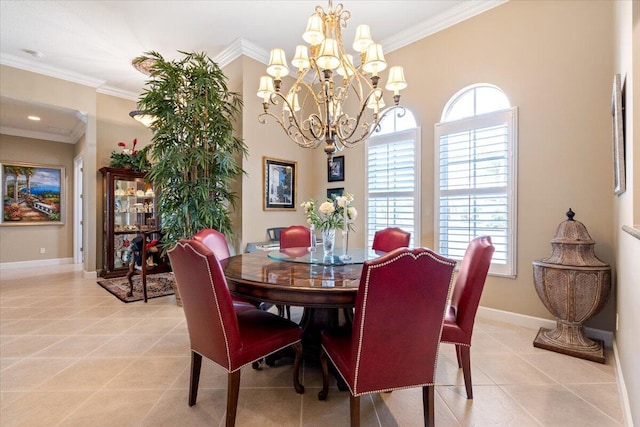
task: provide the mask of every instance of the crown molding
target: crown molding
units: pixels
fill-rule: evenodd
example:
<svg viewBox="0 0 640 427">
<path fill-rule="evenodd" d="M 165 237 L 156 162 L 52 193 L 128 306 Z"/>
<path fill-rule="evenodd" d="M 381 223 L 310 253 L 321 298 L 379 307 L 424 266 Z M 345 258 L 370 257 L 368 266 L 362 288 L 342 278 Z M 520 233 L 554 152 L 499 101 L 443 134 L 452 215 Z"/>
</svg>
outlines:
<svg viewBox="0 0 640 427">
<path fill-rule="evenodd" d="M 133 101 L 137 102 L 140 97 L 140 93 L 137 93 L 123 90 L 115 87 L 107 86 L 101 86 L 96 89 L 96 92 L 102 94 L 122 98 Z"/>
<path fill-rule="evenodd" d="M 63 135 L 52 133 L 32 131 L 20 129 L 4 127 L 0 127 L 0 134 L 10 135 L 15 136 L 42 140 L 58 142 L 71 144 L 75 144 L 84 132 L 84 125 L 81 129 L 78 125 L 73 131 L 72 135 Z M 79 135 L 76 134 L 80 131 Z"/>
<path fill-rule="evenodd" d="M 412 27 L 407 28 L 386 39 L 381 42 L 385 48 L 385 52 L 391 52 L 415 42 L 473 17 L 507 2 L 508 0 L 475 0 L 471 1 L 466 1 L 457 7 L 435 16 L 430 19 Z"/>
<path fill-rule="evenodd" d="M 238 38 L 219 54 L 212 59 L 222 68 L 228 65 L 233 61 L 242 55 L 244 55 L 255 60 L 266 64 L 268 63 L 269 53 L 261 47 L 243 38 Z"/>
<path fill-rule="evenodd" d="M 40 64 L 34 61 L 27 60 L 12 55 L 0 53 L 0 64 L 9 66 L 27 71 L 45 75 L 51 77 L 57 78 L 79 84 L 96 88 L 101 86 L 107 83 L 103 80 L 94 78 L 55 67 Z"/>
</svg>

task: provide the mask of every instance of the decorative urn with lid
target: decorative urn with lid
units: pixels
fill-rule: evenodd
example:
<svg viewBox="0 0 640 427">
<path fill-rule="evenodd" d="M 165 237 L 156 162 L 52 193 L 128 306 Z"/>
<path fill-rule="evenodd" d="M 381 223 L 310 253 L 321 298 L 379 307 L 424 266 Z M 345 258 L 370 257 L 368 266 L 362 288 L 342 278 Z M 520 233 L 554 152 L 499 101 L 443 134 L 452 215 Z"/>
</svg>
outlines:
<svg viewBox="0 0 640 427">
<path fill-rule="evenodd" d="M 575 213 L 570 209 L 566 214 L 568 219 L 559 224 L 554 237 L 551 241 L 552 252 L 549 257 L 533 262 L 533 273 L 536 292 L 548 310 L 556 317 L 557 325 L 554 330 L 541 328 L 534 341 L 533 346 L 605 364 L 604 350 L 602 341 L 589 339 L 585 334 L 583 324 L 602 309 L 608 299 L 611 286 L 611 269 L 609 265 L 599 260 L 594 253 L 595 242 L 591 238 L 585 226 L 580 222 L 573 219 Z"/>
</svg>

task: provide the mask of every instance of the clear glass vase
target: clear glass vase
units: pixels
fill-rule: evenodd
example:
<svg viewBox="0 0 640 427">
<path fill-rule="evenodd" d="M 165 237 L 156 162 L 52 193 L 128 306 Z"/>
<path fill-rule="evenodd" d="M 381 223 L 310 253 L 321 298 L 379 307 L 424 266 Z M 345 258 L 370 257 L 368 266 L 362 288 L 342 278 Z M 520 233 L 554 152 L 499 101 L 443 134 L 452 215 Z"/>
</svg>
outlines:
<svg viewBox="0 0 640 427">
<path fill-rule="evenodd" d="M 322 231 L 323 247 L 324 255 L 325 257 L 329 256 L 333 256 L 333 253 L 335 245 L 335 228 L 331 228 Z"/>
</svg>

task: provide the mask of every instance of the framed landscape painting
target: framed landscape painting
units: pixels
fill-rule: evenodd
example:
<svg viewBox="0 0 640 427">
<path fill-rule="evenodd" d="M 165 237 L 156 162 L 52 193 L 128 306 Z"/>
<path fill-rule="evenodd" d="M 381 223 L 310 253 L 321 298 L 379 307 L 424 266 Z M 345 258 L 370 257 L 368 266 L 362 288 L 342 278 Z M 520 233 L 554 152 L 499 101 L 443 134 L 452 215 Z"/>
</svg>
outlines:
<svg viewBox="0 0 640 427">
<path fill-rule="evenodd" d="M 263 171 L 264 175 L 263 186 L 263 210 L 296 210 L 297 162 L 275 159 L 263 157 Z"/>
<path fill-rule="evenodd" d="M 65 167 L 25 163 L 11 162 L 0 162 L 0 173 L 2 182 L 1 195 L 3 202 L 3 214 L 0 224 L 6 226 L 64 224 L 64 197 Z"/>
</svg>

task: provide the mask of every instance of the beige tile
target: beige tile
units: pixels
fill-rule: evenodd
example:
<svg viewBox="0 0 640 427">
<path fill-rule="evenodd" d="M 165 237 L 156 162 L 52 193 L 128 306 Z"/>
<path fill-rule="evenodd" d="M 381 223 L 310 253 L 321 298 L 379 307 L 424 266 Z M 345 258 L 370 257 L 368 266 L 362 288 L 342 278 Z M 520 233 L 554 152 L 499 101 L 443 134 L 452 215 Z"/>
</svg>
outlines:
<svg viewBox="0 0 640 427">
<path fill-rule="evenodd" d="M 25 335 L 33 333 L 38 330 L 42 328 L 45 324 L 42 320 L 32 319 L 26 319 L 24 320 L 9 320 L 0 322 L 0 336 L 4 337 L 11 335 Z"/>
<path fill-rule="evenodd" d="M 457 359 L 454 351 L 455 346 L 442 344 L 440 348 L 437 365 L 436 374 L 436 385 L 464 385 L 464 378 L 462 369 L 458 367 Z M 472 347 L 471 354 L 471 370 L 472 384 L 485 385 L 492 385 L 496 384 L 474 363 L 474 350 Z M 450 352 L 445 350 L 451 350 Z"/>
<path fill-rule="evenodd" d="M 58 426 L 68 413 L 82 404 L 87 398 L 87 393 L 83 391 L 52 391 L 50 392 L 37 392 L 25 393 L 15 400 L 2 407 L 2 415 L 0 418 L 0 426 L 5 427 L 29 427 L 36 426 L 41 427 L 52 426 Z"/>
<path fill-rule="evenodd" d="M 571 391 L 597 408 L 622 425 L 624 420 L 617 384 L 613 384 L 579 384 L 565 386 Z"/>
<path fill-rule="evenodd" d="M 150 334 L 163 334 L 168 333 L 184 321 L 183 319 L 173 318 L 157 318 L 155 314 L 153 319 L 143 319 L 131 322 L 131 327 L 122 333 L 127 334 L 135 334 L 139 335 Z M 122 318 L 117 320 L 122 321 Z"/>
<path fill-rule="evenodd" d="M 162 337 L 145 352 L 142 356 L 156 356 L 160 357 L 169 356 L 173 356 L 182 357 L 190 355 L 190 342 L 188 336 L 180 335 L 167 335 Z M 161 331 L 165 329 L 161 327 Z"/>
<path fill-rule="evenodd" d="M 145 427 L 157 427 L 194 426 L 220 426 L 225 418 L 226 412 L 226 390 L 222 389 L 210 390 L 212 389 L 201 389 L 198 394 L 198 398 L 196 404 L 190 407 L 188 404 L 188 395 L 186 391 L 180 390 L 168 390 L 161 398 L 151 409 L 142 422 L 141 425 Z M 236 423 L 238 427 L 242 426 L 242 424 Z"/>
<path fill-rule="evenodd" d="M 112 339 L 112 336 L 84 335 L 73 335 L 63 339 L 33 355 L 33 357 L 43 358 L 52 357 L 83 357 L 93 352 L 97 348 Z"/>
<path fill-rule="evenodd" d="M 97 358 L 83 358 L 74 363 L 39 386 L 38 388 L 42 390 L 85 390 L 89 391 L 101 388 L 127 367 L 134 359 L 130 358 L 115 359 Z"/>
<path fill-rule="evenodd" d="M 109 382 L 105 385 L 105 389 L 165 389 L 171 386 L 182 373 L 190 361 L 187 357 L 169 357 L 165 358 L 136 358 L 126 365 L 124 369 Z M 117 363 L 120 361 L 113 361 Z"/>
<path fill-rule="evenodd" d="M 350 425 L 350 393 L 338 391 L 337 389 L 330 389 L 326 401 L 319 401 L 317 397 L 320 388 L 308 388 L 305 392 L 302 411 L 302 426 L 307 427 L 320 427 L 324 426 L 341 427 L 346 427 Z M 362 426 L 380 426 L 371 395 L 365 395 L 360 397 L 360 422 Z"/>
<path fill-rule="evenodd" d="M 101 319 L 94 322 L 88 322 L 91 324 L 77 333 L 87 335 L 119 335 L 124 333 L 133 327 L 137 322 L 136 320 L 115 318 L 110 317 L 105 319 Z"/>
<path fill-rule="evenodd" d="M 558 382 L 564 384 L 606 383 L 615 383 L 616 379 L 613 372 L 607 373 L 601 370 L 597 367 L 598 363 L 588 361 L 570 356 L 549 351 L 542 352 L 544 353 L 522 355 L 523 359 L 527 361 L 540 370 Z"/>
<path fill-rule="evenodd" d="M 271 426 L 275 427 L 294 426 L 299 426 L 300 424 L 303 396 L 296 393 L 293 387 L 279 388 L 241 388 L 239 393 L 236 426 Z M 207 401 L 201 401 L 201 405 Z"/>
<path fill-rule="evenodd" d="M 61 425 L 68 427 L 84 427 L 88 426 L 95 427 L 136 426 L 142 425 L 143 421 L 147 414 L 163 394 L 164 390 L 101 390 L 94 393 L 64 419 Z M 189 425 L 184 421 L 182 425 Z"/>
<path fill-rule="evenodd" d="M 476 351 L 472 356 L 473 361 L 494 383 L 499 385 L 508 384 L 547 384 L 555 382 L 551 378 L 540 371 L 518 356 L 510 352 L 503 354 L 479 354 Z"/>
<path fill-rule="evenodd" d="M 545 426 L 572 427 L 589 427 L 616 426 L 622 424 L 611 418 L 559 384 L 550 385 L 510 385 L 501 387 L 508 394 L 540 423 Z"/>
<path fill-rule="evenodd" d="M 498 386 L 474 386 L 474 399 L 467 399 L 465 387 L 443 387 L 437 387 L 437 392 L 462 426 L 506 426 L 523 427 L 540 425 L 525 410 Z"/>
<path fill-rule="evenodd" d="M 400 390 L 396 390 L 390 393 L 371 394 L 371 397 L 374 403 L 377 415 L 379 418 L 382 426 L 424 426 L 424 414 L 422 393 L 422 387 Z M 456 427 L 460 426 L 453 414 L 436 391 L 435 400 L 435 422 L 438 427 Z"/>
<path fill-rule="evenodd" d="M 74 363 L 77 359 L 71 358 L 53 358 L 51 359 L 25 359 L 2 370 L 0 377 L 0 389 L 3 391 L 22 391 L 32 389 L 43 383 L 69 366 Z"/>
<path fill-rule="evenodd" d="M 203 357 L 199 383 L 199 390 L 208 389 L 226 389 L 228 375 L 226 370 Z M 191 363 L 189 354 L 189 360 L 187 365 L 179 375 L 176 380 L 170 387 L 174 389 L 184 389 L 185 397 L 190 383 L 190 369 Z M 241 375 L 241 382 L 242 380 L 242 373 Z"/>
<path fill-rule="evenodd" d="M 95 348 L 94 354 L 101 357 L 136 357 L 140 356 L 144 353 L 154 344 L 160 339 L 161 335 L 120 335 L 111 338 L 109 341 Z"/>
<path fill-rule="evenodd" d="M 176 306 L 173 296 L 125 305 L 70 265 L 27 270 L 4 270 L 0 276 L 0 426 L 149 426 L 222 426 L 226 408 L 227 372 L 209 360 L 203 360 L 197 404 L 192 408 L 187 405 L 190 368 L 188 332 L 182 308 Z M 442 427 L 491 426 L 622 425 L 621 406 L 615 381 L 615 360 L 611 349 L 607 349 L 607 364 L 598 364 L 531 347 L 537 330 L 478 318 L 471 351 L 474 400 L 467 400 L 453 345 L 440 345 L 436 392 L 436 423 Z M 316 400 L 322 381 L 319 365 L 305 362 L 301 379 L 306 388 L 304 396 L 297 395 L 293 389 L 291 360 L 283 360 L 277 366 L 255 371 L 249 366 L 243 368 L 237 426 L 349 426 L 349 393 L 339 391 L 332 376 L 328 402 Z M 422 425 L 421 389 L 417 388 L 361 397 L 362 426 L 405 426 Z M 303 309 L 292 307 L 292 316 L 299 319 Z"/>
<path fill-rule="evenodd" d="M 60 335 L 56 336 L 50 335 L 25 335 L 6 341 L 2 340 L 2 344 L 0 346 L 0 354 L 4 357 L 28 357 L 49 347 L 60 341 L 65 340 L 65 335 Z"/>
</svg>

